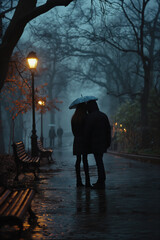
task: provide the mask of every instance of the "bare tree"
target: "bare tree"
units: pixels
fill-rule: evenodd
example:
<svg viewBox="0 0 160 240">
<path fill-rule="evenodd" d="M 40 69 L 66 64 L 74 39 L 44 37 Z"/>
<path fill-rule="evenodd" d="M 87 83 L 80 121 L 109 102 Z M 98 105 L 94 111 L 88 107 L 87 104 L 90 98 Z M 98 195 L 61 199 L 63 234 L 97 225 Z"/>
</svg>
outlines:
<svg viewBox="0 0 160 240">
<path fill-rule="evenodd" d="M 77 14 L 72 16 L 69 21 L 65 22 L 65 30 L 68 29 L 69 35 L 68 33 L 66 54 L 72 58 L 73 62 L 77 62 L 76 66 L 72 64 L 73 66 L 72 72 L 79 75 L 79 79 L 83 82 L 91 82 L 105 89 L 107 94 L 117 97 L 120 101 L 127 96 L 132 99 L 134 99 L 136 95 L 140 95 L 140 84 L 139 77 L 136 76 L 139 71 L 139 65 L 135 55 L 132 53 L 127 54 L 119 51 L 118 49 L 114 48 L 108 44 L 105 43 L 97 36 L 101 36 L 101 25 L 100 16 L 98 16 L 98 20 L 96 22 L 93 16 L 89 19 L 89 11 L 85 14 L 81 10 Z M 83 22 L 80 24 L 74 20 L 78 18 Z M 79 13 L 81 12 L 81 16 Z M 100 8 L 99 11 L 100 14 Z"/>
<path fill-rule="evenodd" d="M 106 33 L 104 36 L 101 36 L 103 41 L 111 45 L 121 51 L 128 53 L 132 52 L 137 55 L 141 62 L 142 69 L 141 74 L 143 81 L 143 86 L 141 94 L 141 115 L 142 137 L 142 142 L 144 147 L 147 147 L 149 144 L 149 138 L 148 131 L 149 133 L 148 118 L 148 103 L 151 86 L 153 82 L 153 74 L 152 76 L 154 61 L 155 63 L 155 56 L 159 50 L 159 44 L 156 42 L 159 40 L 159 36 L 158 32 L 160 16 L 160 2 L 158 1 L 147 0 L 139 1 L 131 1 L 121 0 L 116 3 L 116 7 L 118 5 L 124 18 L 122 18 L 117 22 L 111 23 L 110 26 L 105 27 Z M 119 30 L 118 35 L 116 32 L 117 28 Z"/>
</svg>

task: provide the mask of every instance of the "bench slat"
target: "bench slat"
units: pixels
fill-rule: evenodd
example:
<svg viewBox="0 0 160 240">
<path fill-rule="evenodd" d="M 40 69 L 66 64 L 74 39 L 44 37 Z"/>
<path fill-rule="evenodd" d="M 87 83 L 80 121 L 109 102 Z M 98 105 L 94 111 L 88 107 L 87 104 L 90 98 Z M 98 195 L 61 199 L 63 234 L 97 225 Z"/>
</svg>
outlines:
<svg viewBox="0 0 160 240">
<path fill-rule="evenodd" d="M 14 207 L 10 213 L 10 215 L 14 215 L 12 216 L 16 215 L 19 210 L 23 205 L 25 201 L 25 199 L 29 191 L 29 189 L 27 189 L 22 191 L 21 191 L 17 200 L 15 204 L 14 203 Z"/>
<path fill-rule="evenodd" d="M 53 161 L 52 156 L 53 150 L 52 149 L 48 149 L 44 148 L 42 143 L 41 140 L 37 140 L 37 144 L 40 155 L 40 158 L 46 157 L 50 163 L 51 162 Z"/>
<path fill-rule="evenodd" d="M 7 190 L 1 195 L 0 200 L 0 205 L 2 205 L 2 204 L 6 199 L 11 192 L 10 190 Z"/>
<path fill-rule="evenodd" d="M 31 217 L 34 217 L 35 215 L 31 209 L 31 202 L 35 194 L 35 191 L 31 189 L 27 189 L 11 191 L 8 189 L 4 190 L 0 196 L 0 199 L 3 199 L 3 201 L 0 205 L 0 221 L 2 225 L 8 224 L 15 225 L 13 224 L 17 225 L 18 224 L 22 229 L 23 227 L 22 222 L 24 219 L 26 211 L 29 211 Z M 5 195 L 5 199 L 4 197 Z"/>
<path fill-rule="evenodd" d="M 17 181 L 19 174 L 23 171 L 24 173 L 24 171 L 28 172 L 28 170 L 33 172 L 33 173 L 36 179 L 37 178 L 36 171 L 38 170 L 39 173 L 40 159 L 40 157 L 31 157 L 26 153 L 24 144 L 21 140 L 20 142 L 13 143 L 14 158 L 17 168 L 17 174 L 15 178 Z"/>
<path fill-rule="evenodd" d="M 12 201 L 16 196 L 18 193 L 18 191 L 13 191 L 15 192 L 11 192 L 11 193 L 6 200 L 4 204 L 2 204 L 0 211 L 0 215 L 5 215 L 5 213 L 7 210 L 7 208 L 11 206 Z"/>
<path fill-rule="evenodd" d="M 17 150 L 17 154 L 20 159 L 24 159 L 28 157 L 25 153 L 19 153 Z"/>
<path fill-rule="evenodd" d="M 24 190 L 20 190 L 22 191 L 18 192 L 18 194 L 13 197 L 15 198 L 13 198 L 11 203 L 10 204 L 10 205 L 5 212 L 5 213 L 6 216 L 13 215 L 14 217 L 15 213 L 14 211 L 18 211 L 19 206 L 20 202 L 24 195 L 25 195 Z"/>
<path fill-rule="evenodd" d="M 34 196 L 34 191 L 32 190 L 30 190 L 26 198 L 25 199 L 23 206 L 21 206 L 21 207 L 17 213 L 16 215 L 17 217 L 22 219 L 24 215 L 24 214 L 30 205 L 31 202 Z"/>
</svg>

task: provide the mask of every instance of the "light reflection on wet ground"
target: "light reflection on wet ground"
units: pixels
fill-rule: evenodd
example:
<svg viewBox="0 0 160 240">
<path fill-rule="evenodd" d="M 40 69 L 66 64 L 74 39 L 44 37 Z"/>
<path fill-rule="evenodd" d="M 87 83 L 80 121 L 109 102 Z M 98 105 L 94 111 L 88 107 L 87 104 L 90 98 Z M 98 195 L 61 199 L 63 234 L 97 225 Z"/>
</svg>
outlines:
<svg viewBox="0 0 160 240">
<path fill-rule="evenodd" d="M 55 152 L 56 164 L 41 166 L 40 180 L 36 185 L 37 192 L 33 204 L 33 209 L 38 217 L 38 225 L 35 225 L 32 230 L 24 233 L 24 239 L 68 239 L 72 240 L 93 239 L 107 239 L 114 240 L 119 239 L 128 240 L 137 239 L 160 240 L 160 233 L 159 229 L 160 223 L 160 185 L 159 166 L 126 159 L 106 154 L 104 160 L 107 177 L 105 190 L 81 189 L 75 187 L 74 157 L 69 149 Z M 97 176 L 96 167 L 92 156 L 89 156 L 89 161 L 91 177 L 91 183 L 96 182 Z M 27 221 L 25 221 L 25 228 L 29 227 Z"/>
</svg>

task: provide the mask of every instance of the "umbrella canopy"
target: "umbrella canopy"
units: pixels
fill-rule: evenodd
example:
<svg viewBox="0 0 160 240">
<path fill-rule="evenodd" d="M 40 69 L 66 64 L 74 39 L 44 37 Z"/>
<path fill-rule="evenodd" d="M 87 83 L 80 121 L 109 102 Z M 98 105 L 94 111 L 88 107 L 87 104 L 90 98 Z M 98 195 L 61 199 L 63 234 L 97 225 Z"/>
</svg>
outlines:
<svg viewBox="0 0 160 240">
<path fill-rule="evenodd" d="M 95 100 L 95 101 L 99 99 L 93 96 L 83 96 L 79 98 L 78 98 L 73 101 L 69 107 L 69 109 L 73 109 L 77 107 L 78 104 L 84 103 L 90 101 Z"/>
</svg>

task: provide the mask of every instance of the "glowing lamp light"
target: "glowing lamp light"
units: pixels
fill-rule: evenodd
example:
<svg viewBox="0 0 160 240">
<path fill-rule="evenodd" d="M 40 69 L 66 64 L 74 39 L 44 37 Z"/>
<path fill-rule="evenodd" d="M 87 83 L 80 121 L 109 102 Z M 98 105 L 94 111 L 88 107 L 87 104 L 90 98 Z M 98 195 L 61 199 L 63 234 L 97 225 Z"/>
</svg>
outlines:
<svg viewBox="0 0 160 240">
<path fill-rule="evenodd" d="M 45 101 L 41 100 L 39 100 L 38 103 L 39 105 L 44 106 L 45 106 Z"/>
<path fill-rule="evenodd" d="M 120 124 L 120 127 L 122 127 L 122 124 Z"/>
<path fill-rule="evenodd" d="M 116 126 L 119 124 L 116 122 L 115 125 Z"/>
<path fill-rule="evenodd" d="M 126 128 L 123 129 L 125 133 L 127 132 Z"/>
<path fill-rule="evenodd" d="M 30 69 L 36 69 L 37 68 L 38 60 L 38 59 L 35 52 L 30 52 L 27 57 L 27 61 Z"/>
</svg>

